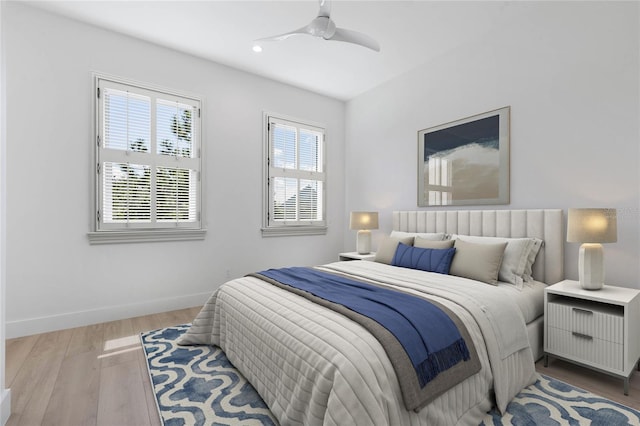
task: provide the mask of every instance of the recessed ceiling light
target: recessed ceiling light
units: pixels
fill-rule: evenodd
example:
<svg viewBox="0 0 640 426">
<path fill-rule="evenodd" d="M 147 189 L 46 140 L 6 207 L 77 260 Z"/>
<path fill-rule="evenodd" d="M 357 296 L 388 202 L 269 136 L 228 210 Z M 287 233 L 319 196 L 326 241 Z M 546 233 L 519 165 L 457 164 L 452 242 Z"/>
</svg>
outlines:
<svg viewBox="0 0 640 426">
<path fill-rule="evenodd" d="M 262 52 L 262 47 L 259 45 L 253 45 L 252 50 L 257 53 Z"/>
</svg>

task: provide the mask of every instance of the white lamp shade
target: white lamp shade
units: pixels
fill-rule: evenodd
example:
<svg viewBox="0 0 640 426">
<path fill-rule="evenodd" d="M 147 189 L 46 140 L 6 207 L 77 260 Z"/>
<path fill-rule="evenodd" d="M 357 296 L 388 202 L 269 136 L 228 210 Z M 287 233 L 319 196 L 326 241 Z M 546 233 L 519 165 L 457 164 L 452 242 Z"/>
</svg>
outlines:
<svg viewBox="0 0 640 426">
<path fill-rule="evenodd" d="M 351 212 L 350 219 L 350 229 L 355 230 L 365 230 L 378 229 L 378 212 Z"/>
<path fill-rule="evenodd" d="M 568 213 L 567 242 L 595 243 L 612 243 L 617 241 L 617 218 L 615 209 L 589 208 L 578 208 L 580 209 L 569 208 Z"/>
</svg>

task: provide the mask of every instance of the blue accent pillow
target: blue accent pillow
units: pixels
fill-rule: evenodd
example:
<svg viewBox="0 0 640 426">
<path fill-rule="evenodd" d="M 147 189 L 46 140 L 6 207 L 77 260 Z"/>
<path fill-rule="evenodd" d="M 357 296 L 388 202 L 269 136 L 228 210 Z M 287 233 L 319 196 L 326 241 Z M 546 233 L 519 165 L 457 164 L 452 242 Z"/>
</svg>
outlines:
<svg viewBox="0 0 640 426">
<path fill-rule="evenodd" d="M 397 266 L 414 269 L 418 269 L 430 272 L 434 272 L 444 274 L 449 274 L 451 263 L 456 250 L 455 248 L 441 249 L 433 249 L 414 247 L 399 243 L 391 264 Z"/>
</svg>

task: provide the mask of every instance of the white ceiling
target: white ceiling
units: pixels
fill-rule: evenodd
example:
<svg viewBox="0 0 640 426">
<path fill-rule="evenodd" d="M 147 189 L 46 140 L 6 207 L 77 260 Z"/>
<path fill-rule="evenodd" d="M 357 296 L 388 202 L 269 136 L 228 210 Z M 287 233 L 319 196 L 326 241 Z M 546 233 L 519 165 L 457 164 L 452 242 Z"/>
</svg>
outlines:
<svg viewBox="0 0 640 426">
<path fill-rule="evenodd" d="M 348 100 L 382 83 L 406 72 L 464 43 L 477 38 L 506 22 L 517 13 L 518 3 L 503 1 L 355 1 L 333 0 L 331 16 L 337 26 L 366 33 L 376 39 L 381 45 L 381 53 L 347 43 L 323 40 L 308 36 L 295 36 L 279 42 L 263 42 L 263 52 L 257 54 L 251 50 L 255 39 L 283 33 L 305 26 L 318 14 L 317 0 L 293 1 L 54 1 L 27 2 L 40 8 L 240 69 L 343 100 Z"/>
</svg>

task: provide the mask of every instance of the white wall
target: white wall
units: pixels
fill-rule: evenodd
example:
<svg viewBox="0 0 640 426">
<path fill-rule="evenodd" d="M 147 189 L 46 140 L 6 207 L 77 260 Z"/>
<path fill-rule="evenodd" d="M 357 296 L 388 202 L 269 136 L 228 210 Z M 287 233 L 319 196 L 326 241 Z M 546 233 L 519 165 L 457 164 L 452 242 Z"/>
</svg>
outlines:
<svg viewBox="0 0 640 426">
<path fill-rule="evenodd" d="M 7 2 L 5 12 L 7 68 L 7 337 L 202 304 L 214 288 L 229 278 L 268 267 L 315 264 L 336 260 L 343 244 L 344 214 L 344 103 L 151 44 L 63 18 L 14 2 Z M 200 95 L 204 98 L 203 141 L 206 148 L 206 217 L 208 232 L 205 241 L 89 246 L 86 234 L 90 228 L 91 120 L 92 87 L 91 72 L 101 72 Z M 262 180 L 262 112 L 266 110 L 327 124 L 328 144 L 328 232 L 327 236 L 261 238 Z"/>
<path fill-rule="evenodd" d="M 618 243 L 605 245 L 607 283 L 639 288 L 639 177 L 640 161 L 639 50 L 640 29 L 638 2 L 510 2 L 507 7 L 520 9 L 513 19 L 498 21 L 488 34 L 348 102 L 346 110 L 346 210 L 379 210 L 381 229 L 373 235 L 377 240 L 391 228 L 391 211 L 399 209 L 417 210 L 417 130 L 509 105 L 511 109 L 511 203 L 507 206 L 478 206 L 473 208 L 559 208 L 579 207 L 610 207 L 618 209 Z M 577 243 L 565 245 L 565 275 L 577 280 Z M 345 232 L 345 249 L 355 247 L 355 236 Z M 428 46 L 435 41 L 425 41 L 425 50 Z"/>
<path fill-rule="evenodd" d="M 5 198 L 6 180 L 5 172 L 6 168 L 6 137 L 5 133 L 6 127 L 5 64 L 3 28 L 3 18 L 4 2 L 0 2 L 0 425 L 4 425 L 7 421 L 11 414 L 11 395 L 10 390 L 5 389 L 5 334 L 6 328 L 5 324 L 6 308 L 6 278 L 5 274 L 6 268 L 6 202 Z"/>
</svg>

